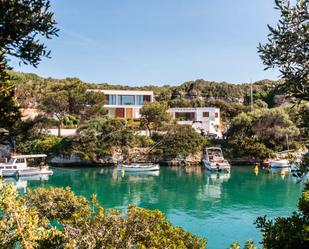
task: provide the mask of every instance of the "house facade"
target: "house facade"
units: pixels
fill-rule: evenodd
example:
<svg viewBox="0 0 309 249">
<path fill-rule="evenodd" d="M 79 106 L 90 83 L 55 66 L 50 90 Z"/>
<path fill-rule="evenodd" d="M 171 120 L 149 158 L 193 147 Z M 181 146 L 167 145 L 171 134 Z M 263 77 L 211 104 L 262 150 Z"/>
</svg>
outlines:
<svg viewBox="0 0 309 249">
<path fill-rule="evenodd" d="M 104 106 L 108 111 L 108 116 L 112 118 L 140 118 L 140 110 L 145 103 L 149 103 L 153 102 L 154 98 L 153 91 L 142 91 L 120 90 L 102 90 L 92 89 L 87 91 L 100 92 L 104 94 Z"/>
<path fill-rule="evenodd" d="M 180 124 L 186 124 L 190 125 L 199 132 L 208 135 L 214 135 L 219 138 L 223 137 L 222 136 L 221 124 L 220 109 L 213 107 L 198 107 L 194 108 L 171 108 L 167 111 L 172 114 L 174 120 L 175 120 Z"/>
</svg>

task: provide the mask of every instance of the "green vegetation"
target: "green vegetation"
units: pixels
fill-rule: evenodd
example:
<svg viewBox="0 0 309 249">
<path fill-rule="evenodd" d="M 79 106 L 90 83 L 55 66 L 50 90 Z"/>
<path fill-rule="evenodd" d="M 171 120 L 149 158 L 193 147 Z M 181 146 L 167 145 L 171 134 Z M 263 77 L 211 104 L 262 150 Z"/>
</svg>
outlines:
<svg viewBox="0 0 309 249">
<path fill-rule="evenodd" d="M 258 109 L 251 113 L 242 113 L 232 119 L 228 132 L 228 142 L 231 149 L 230 153 L 235 157 L 252 157 L 256 159 L 263 159 L 271 157 L 273 153 L 287 149 L 287 147 L 296 149 L 300 145 L 299 138 L 300 131 L 283 107 L 278 108 L 268 109 Z M 287 143 L 287 137 L 288 139 L 288 146 Z"/>
<path fill-rule="evenodd" d="M 309 0 L 297 0 L 295 4 L 290 1 L 275 0 L 276 8 L 280 11 L 281 17 L 276 27 L 268 26 L 270 32 L 268 36 L 269 42 L 265 45 L 259 44 L 258 51 L 263 62 L 267 67 L 265 69 L 274 68 L 278 68 L 284 81 L 279 87 L 282 91 L 290 94 L 300 100 L 309 100 L 309 73 L 308 64 L 309 52 L 308 48 L 309 38 L 309 26 L 308 22 L 309 16 Z"/>
<path fill-rule="evenodd" d="M 165 218 L 162 212 L 158 211 L 152 211 L 131 206 L 128 207 L 127 215 L 123 216 L 119 211 L 115 210 L 106 211 L 97 201 L 93 195 L 91 203 L 81 196 L 77 196 L 68 189 L 55 188 L 45 189 L 41 188 L 29 191 L 25 196 L 19 196 L 15 187 L 11 185 L 1 186 L 0 199 L 1 221 L 1 231 L 0 246 L 3 248 L 14 248 L 18 246 L 29 249 L 34 248 L 126 248 L 166 248 L 167 244 L 170 248 L 205 248 L 207 240 L 201 239 L 178 227 L 174 227 Z M 56 223 L 58 228 L 51 225 Z"/>
<path fill-rule="evenodd" d="M 163 102 L 155 102 L 151 103 L 148 103 L 143 106 L 140 111 L 142 117 L 141 124 L 141 125 L 146 127 L 149 132 L 149 133 L 151 137 L 151 130 L 161 128 L 164 122 L 166 122 L 164 123 L 171 121 L 172 118 L 170 113 L 167 112 L 168 108 L 168 107 L 167 103 Z"/>
<path fill-rule="evenodd" d="M 299 212 L 294 212 L 292 216 L 288 217 L 279 217 L 272 220 L 267 220 L 266 216 L 262 217 L 258 217 L 256 221 L 257 226 L 261 231 L 263 235 L 263 241 L 262 241 L 264 248 L 280 249 L 287 248 L 292 248 L 299 249 L 304 248 L 308 245 L 309 239 L 309 187 L 309 183 L 307 183 L 304 191 L 300 199 L 298 204 Z"/>
<path fill-rule="evenodd" d="M 18 104 L 15 100 L 15 82 L 7 72 L 10 68 L 7 62 L 7 57 L 12 56 L 18 58 L 22 63 L 37 66 L 42 57 L 49 57 L 50 53 L 47 49 L 44 43 L 40 42 L 40 38 L 50 39 L 57 34 L 58 30 L 55 26 L 56 22 L 55 21 L 53 12 L 49 12 L 50 4 L 49 0 L 35 0 L 31 1 L 19 0 L 1 0 L 0 17 L 0 102 L 0 130 L 4 129 L 9 132 L 16 121 L 19 120 L 20 116 Z"/>
<path fill-rule="evenodd" d="M 133 146 L 136 142 L 136 137 L 133 133 L 133 128 L 129 126 L 126 120 L 122 119 L 110 119 L 106 117 L 95 119 L 90 120 L 79 127 L 77 131 L 77 135 L 73 139 L 73 150 L 83 157 L 81 158 L 95 160 L 107 154 L 111 154 L 116 147 L 120 149 L 122 154 L 128 155 L 128 148 Z"/>
<path fill-rule="evenodd" d="M 65 83 L 55 83 L 45 89 L 45 94 L 39 100 L 41 104 L 40 104 L 39 108 L 51 117 L 55 117 L 57 121 L 58 132 L 58 136 L 61 136 L 61 129 L 64 122 L 72 115 L 81 121 L 100 116 L 106 114 L 106 110 L 103 108 L 104 100 L 103 102 L 104 97 L 102 94 L 94 92 L 87 92 L 87 86 L 80 81 L 76 79 L 67 79 Z"/>
<path fill-rule="evenodd" d="M 14 98 L 15 92 L 15 86 L 6 72 L 6 62 L 3 58 L 3 56 L 0 51 L 0 130 L 5 129 L 9 130 L 12 126 L 20 117 L 19 109 L 18 104 L 15 100 Z"/>
<path fill-rule="evenodd" d="M 195 153 L 203 151 L 206 145 L 207 140 L 197 133 L 191 126 L 185 125 L 172 125 L 167 128 L 166 133 L 160 135 L 158 134 L 153 137 L 158 143 L 157 149 L 153 151 L 153 153 L 161 155 L 166 159 L 170 160 L 176 158 L 186 159 L 190 155 L 197 154 Z"/>
</svg>

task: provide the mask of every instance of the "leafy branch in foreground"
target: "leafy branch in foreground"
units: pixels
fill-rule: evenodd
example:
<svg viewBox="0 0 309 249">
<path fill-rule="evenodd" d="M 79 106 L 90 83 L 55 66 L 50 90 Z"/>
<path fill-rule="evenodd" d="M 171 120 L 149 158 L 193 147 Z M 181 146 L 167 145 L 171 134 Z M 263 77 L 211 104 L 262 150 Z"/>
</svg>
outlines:
<svg viewBox="0 0 309 249">
<path fill-rule="evenodd" d="M 279 217 L 272 220 L 267 220 L 265 216 L 257 218 L 256 222 L 257 226 L 261 231 L 263 235 L 263 239 L 262 243 L 264 248 L 279 249 L 286 249 L 290 248 L 299 249 L 307 248 L 309 241 L 309 182 L 307 182 L 303 193 L 298 203 L 299 212 L 295 212 L 289 217 Z"/>
<path fill-rule="evenodd" d="M 266 66 L 266 70 L 270 68 L 278 68 L 285 82 L 280 87 L 283 92 L 288 93 L 300 100 L 309 100 L 309 51 L 308 47 L 309 41 L 309 0 L 297 0 L 295 5 L 292 5 L 291 1 L 275 0 L 276 7 L 281 13 L 281 18 L 276 27 L 268 26 L 270 32 L 268 36 L 268 43 L 264 45 L 259 44 L 258 51 L 263 62 Z"/>
<path fill-rule="evenodd" d="M 83 248 L 87 249 L 102 248 L 184 248 L 205 248 L 207 240 L 201 239 L 178 227 L 174 227 L 170 222 L 166 220 L 164 214 L 159 211 L 153 211 L 135 207 L 136 206 L 129 206 L 126 217 L 116 210 L 106 211 L 98 202 L 95 196 L 92 196 L 91 203 L 81 196 L 77 196 L 68 188 L 50 188 L 46 189 L 42 188 L 31 190 L 24 196 L 19 196 L 16 189 L 13 185 L 1 186 L 0 199 L 1 220 L 0 221 L 0 248 L 14 248 L 18 245 L 22 248 L 30 249 L 35 248 Z M 58 229 L 50 224 L 58 224 Z"/>
</svg>

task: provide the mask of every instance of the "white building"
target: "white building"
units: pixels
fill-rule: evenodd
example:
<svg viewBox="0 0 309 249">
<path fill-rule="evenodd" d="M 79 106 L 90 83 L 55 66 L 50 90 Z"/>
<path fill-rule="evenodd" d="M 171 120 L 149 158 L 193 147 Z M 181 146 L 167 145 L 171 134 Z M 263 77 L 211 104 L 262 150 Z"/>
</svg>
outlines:
<svg viewBox="0 0 309 249">
<path fill-rule="evenodd" d="M 153 96 L 153 91 L 142 91 L 120 90 L 102 90 L 92 89 L 87 91 L 102 92 L 104 95 L 104 106 L 108 111 L 108 116 L 112 118 L 140 118 L 140 110 L 144 104 L 149 102 L 153 102 L 154 97 Z"/>
<path fill-rule="evenodd" d="M 198 131 L 210 135 L 215 135 L 220 138 L 222 137 L 221 125 L 220 112 L 220 108 L 210 107 L 198 107 L 196 108 L 171 108 L 168 110 L 172 115 L 175 121 L 176 119 L 179 124 L 189 124 Z"/>
</svg>

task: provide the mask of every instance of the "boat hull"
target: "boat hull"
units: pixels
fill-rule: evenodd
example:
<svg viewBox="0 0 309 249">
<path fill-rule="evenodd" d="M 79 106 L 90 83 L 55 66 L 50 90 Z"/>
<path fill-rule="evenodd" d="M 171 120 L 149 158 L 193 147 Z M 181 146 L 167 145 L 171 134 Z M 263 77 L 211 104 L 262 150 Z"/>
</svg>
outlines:
<svg viewBox="0 0 309 249">
<path fill-rule="evenodd" d="M 24 169 L 5 169 L 0 171 L 0 176 L 7 177 L 16 177 L 25 176 L 42 175 L 50 175 L 54 172 L 47 167 L 43 167 L 39 168 L 35 167 L 28 167 Z"/>
<path fill-rule="evenodd" d="M 229 172 L 231 167 L 229 163 L 213 163 L 207 160 L 203 160 L 203 164 L 206 169 L 210 171 L 225 171 Z"/>
<path fill-rule="evenodd" d="M 118 166 L 117 169 L 119 170 L 123 170 L 129 172 L 143 172 L 156 171 L 160 170 L 160 169 L 159 165 L 143 166 L 134 165 L 132 166 L 128 165 L 124 165 L 122 166 Z"/>
<path fill-rule="evenodd" d="M 273 161 L 270 163 L 270 167 L 273 168 L 287 168 L 291 167 L 289 160 L 276 160 L 278 161 Z"/>
</svg>

